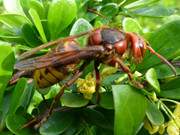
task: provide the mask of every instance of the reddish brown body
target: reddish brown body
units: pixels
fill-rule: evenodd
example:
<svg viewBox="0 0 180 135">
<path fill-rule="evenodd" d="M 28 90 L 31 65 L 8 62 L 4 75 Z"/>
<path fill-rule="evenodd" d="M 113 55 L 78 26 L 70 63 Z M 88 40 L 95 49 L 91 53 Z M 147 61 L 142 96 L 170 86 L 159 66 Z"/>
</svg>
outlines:
<svg viewBox="0 0 180 135">
<path fill-rule="evenodd" d="M 143 59 L 146 49 L 147 44 L 146 43 L 141 37 L 134 33 L 126 33 L 122 31 L 115 29 L 107 28 L 103 28 L 101 29 L 97 29 L 90 34 L 89 41 L 89 46 L 98 45 L 103 45 L 108 51 L 114 50 L 116 54 L 120 57 L 127 51 L 130 50 L 130 57 L 137 63 L 141 62 L 142 58 Z"/>
<path fill-rule="evenodd" d="M 119 65 L 124 72 L 128 73 L 128 74 L 131 79 L 130 70 L 123 63 L 122 57 L 128 50 L 131 58 L 137 63 L 141 62 L 144 56 L 146 49 L 150 50 L 154 54 L 156 55 L 167 64 L 168 64 L 174 72 L 174 67 L 163 57 L 159 54 L 154 51 L 151 47 L 147 45 L 143 38 L 134 33 L 124 32 L 120 30 L 116 29 L 108 28 L 99 28 L 87 33 L 78 36 L 70 37 L 66 39 L 62 39 L 56 48 L 49 52 L 45 55 L 20 61 L 15 65 L 15 69 L 20 70 L 14 76 L 10 82 L 13 83 L 17 81 L 19 77 L 25 75 L 30 74 L 30 77 L 34 78 L 34 79 L 41 89 L 42 88 L 48 87 L 64 79 L 68 75 L 70 70 L 75 72 L 76 66 L 81 60 L 93 60 L 107 64 L 113 66 Z M 80 49 L 77 42 L 76 43 L 74 39 L 86 34 L 89 34 L 88 40 L 87 47 Z M 24 55 L 30 55 L 34 53 L 28 52 Z M 47 47 L 47 45 L 43 45 L 46 47 Z"/>
</svg>

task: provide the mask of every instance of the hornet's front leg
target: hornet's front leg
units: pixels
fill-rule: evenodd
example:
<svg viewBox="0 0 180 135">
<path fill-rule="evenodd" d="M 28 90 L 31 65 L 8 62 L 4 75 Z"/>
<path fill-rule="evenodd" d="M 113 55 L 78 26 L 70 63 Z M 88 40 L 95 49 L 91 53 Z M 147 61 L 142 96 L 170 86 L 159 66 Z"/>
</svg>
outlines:
<svg viewBox="0 0 180 135">
<path fill-rule="evenodd" d="M 127 65 L 125 65 L 125 64 L 121 59 L 117 58 L 114 60 L 118 63 L 119 67 L 120 68 L 126 73 L 127 73 L 130 80 L 133 85 L 138 88 L 143 89 L 144 87 L 141 83 L 135 80 L 134 81 L 133 75 L 131 71 Z"/>
<path fill-rule="evenodd" d="M 99 104 L 100 98 L 99 88 L 100 86 L 100 75 L 98 67 L 99 67 L 100 63 L 99 61 L 95 61 L 94 66 L 95 70 L 96 84 L 96 100 L 97 104 Z"/>
</svg>

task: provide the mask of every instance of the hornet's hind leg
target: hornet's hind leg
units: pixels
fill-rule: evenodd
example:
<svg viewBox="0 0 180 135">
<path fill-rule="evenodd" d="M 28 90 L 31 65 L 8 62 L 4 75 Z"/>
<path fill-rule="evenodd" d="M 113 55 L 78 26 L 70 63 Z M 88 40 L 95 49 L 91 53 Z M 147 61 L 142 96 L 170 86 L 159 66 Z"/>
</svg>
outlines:
<svg viewBox="0 0 180 135">
<path fill-rule="evenodd" d="M 71 86 L 83 73 L 83 71 L 89 63 L 88 61 L 88 63 L 84 63 L 80 68 L 80 69 L 76 71 L 76 72 L 72 77 L 72 78 L 65 83 L 61 88 L 59 92 L 54 98 L 51 104 L 49 109 L 46 111 L 44 115 L 40 115 L 39 117 L 33 119 L 24 125 L 23 125 L 22 129 L 23 128 L 33 125 L 32 124 L 38 123 L 35 126 L 35 128 L 39 128 L 44 122 L 46 122 L 53 112 L 54 109 L 58 103 L 61 97 L 64 93 L 65 89 Z"/>
</svg>

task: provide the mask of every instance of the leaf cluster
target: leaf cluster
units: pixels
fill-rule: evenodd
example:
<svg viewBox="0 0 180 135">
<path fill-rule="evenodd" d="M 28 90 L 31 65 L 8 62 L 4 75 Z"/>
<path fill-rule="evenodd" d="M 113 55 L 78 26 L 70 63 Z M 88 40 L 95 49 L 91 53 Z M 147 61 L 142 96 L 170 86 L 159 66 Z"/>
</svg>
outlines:
<svg viewBox="0 0 180 135">
<path fill-rule="evenodd" d="M 28 135 L 33 134 L 52 135 L 56 135 L 60 134 L 65 135 L 134 135 L 145 135 L 158 133 L 167 134 L 173 133 L 169 128 L 169 122 L 179 118 L 173 112 L 180 103 L 180 31 L 180 4 L 178 1 L 164 0 L 72 0 L 11 0 L 11 5 L 9 0 L 3 0 L 3 6 L 1 3 L 0 26 L 0 120 L 0 134 L 7 134 Z M 8 83 L 13 73 L 13 65 L 20 54 L 44 43 L 60 38 L 92 30 L 92 29 L 105 26 L 120 28 L 128 32 L 134 32 L 144 37 L 155 50 L 169 60 L 176 68 L 178 76 L 174 76 L 170 69 L 165 65 L 155 56 L 147 52 L 145 57 L 141 64 L 135 65 L 128 58 L 127 62 L 134 74 L 135 80 L 139 81 L 145 85 L 145 89 L 138 89 L 133 87 L 126 74 L 114 68 L 104 65 L 100 65 L 101 76 L 100 97 L 100 103 L 96 105 L 95 94 L 91 100 L 84 98 L 83 93 L 79 93 L 76 83 L 69 88 L 62 97 L 52 116 L 37 130 L 33 128 L 20 128 L 30 120 L 35 117 L 41 116 L 48 107 L 52 100 L 59 90 L 60 85 L 56 85 L 44 90 L 37 90 L 33 81 L 30 84 L 28 78 L 21 78 L 16 85 L 9 86 Z M 86 79 L 87 75 L 93 73 L 93 61 L 85 71 L 81 78 Z M 77 39 L 81 47 L 87 46 L 87 37 L 82 37 Z M 38 52 L 36 55 L 41 55 L 47 52 L 48 48 Z M 179 128 L 177 121 L 173 128 Z M 164 129 L 163 133 L 161 132 L 160 128 Z"/>
</svg>

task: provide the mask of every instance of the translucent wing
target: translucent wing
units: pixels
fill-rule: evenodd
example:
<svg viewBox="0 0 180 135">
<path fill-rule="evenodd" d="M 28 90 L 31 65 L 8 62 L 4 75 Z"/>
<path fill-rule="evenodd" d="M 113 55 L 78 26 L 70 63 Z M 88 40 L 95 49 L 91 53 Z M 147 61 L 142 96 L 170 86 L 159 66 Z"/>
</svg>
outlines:
<svg viewBox="0 0 180 135">
<path fill-rule="evenodd" d="M 61 52 L 54 52 L 41 56 L 20 61 L 16 64 L 15 65 L 15 69 L 20 70 L 33 70 L 42 68 L 50 66 L 61 66 L 77 62 L 78 61 L 84 59 L 90 59 L 97 58 L 103 54 L 104 53 L 104 49 L 103 46 L 90 46 L 92 47 L 88 47 L 78 50 L 73 50 Z"/>
<path fill-rule="evenodd" d="M 54 45 L 54 46 L 59 44 L 60 43 L 65 43 L 63 42 L 74 40 L 76 38 L 78 38 L 85 35 L 89 34 L 89 32 L 85 32 L 77 35 L 70 36 L 65 38 L 58 39 L 54 41 L 49 42 L 41 45 L 35 48 L 33 48 L 33 49 L 22 54 L 19 58 L 19 60 L 21 60 L 27 58 L 31 56 L 37 52 L 43 49 Z"/>
</svg>

